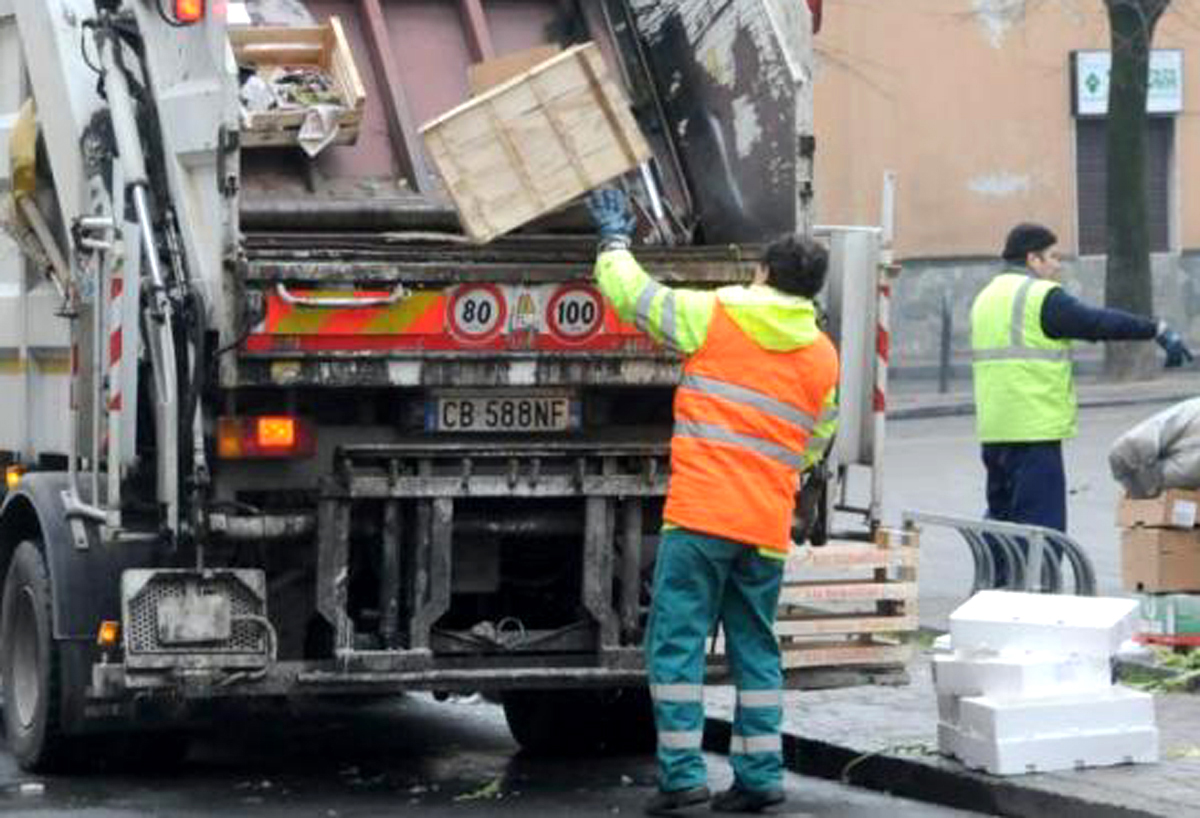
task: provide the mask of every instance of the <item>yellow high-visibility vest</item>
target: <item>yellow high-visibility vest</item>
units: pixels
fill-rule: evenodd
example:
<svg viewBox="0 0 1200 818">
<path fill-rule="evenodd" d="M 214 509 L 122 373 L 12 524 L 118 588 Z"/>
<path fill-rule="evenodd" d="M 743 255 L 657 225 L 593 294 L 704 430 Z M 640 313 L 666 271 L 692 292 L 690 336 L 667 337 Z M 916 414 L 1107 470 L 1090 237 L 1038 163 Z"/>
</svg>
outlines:
<svg viewBox="0 0 1200 818">
<path fill-rule="evenodd" d="M 1077 403 L 1070 356 L 1070 341 L 1050 338 L 1042 331 L 1041 310 L 1046 296 L 1060 284 L 1016 271 L 1006 271 L 993 279 L 976 298 L 971 309 L 972 361 L 978 436 L 983 443 L 1052 441 L 1074 437 L 1077 427 Z"/>
</svg>

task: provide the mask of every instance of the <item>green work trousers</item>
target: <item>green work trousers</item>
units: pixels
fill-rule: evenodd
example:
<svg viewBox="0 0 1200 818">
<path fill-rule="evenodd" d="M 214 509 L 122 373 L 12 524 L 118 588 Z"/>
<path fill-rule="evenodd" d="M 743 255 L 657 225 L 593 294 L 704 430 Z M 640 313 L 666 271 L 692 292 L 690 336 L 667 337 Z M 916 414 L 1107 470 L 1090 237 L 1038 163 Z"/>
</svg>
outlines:
<svg viewBox="0 0 1200 818">
<path fill-rule="evenodd" d="M 646 658 L 656 723 L 660 790 L 671 791 L 706 785 L 707 776 L 701 748 L 704 722 L 703 695 L 706 641 L 719 618 L 724 624 L 726 656 L 738 694 L 729 755 L 737 786 L 750 791 L 774 790 L 782 787 L 782 677 L 779 648 L 774 626 L 784 567 L 783 561 L 764 557 L 753 546 L 677 528 L 664 530 L 657 553 L 652 604 L 646 636 Z"/>
</svg>

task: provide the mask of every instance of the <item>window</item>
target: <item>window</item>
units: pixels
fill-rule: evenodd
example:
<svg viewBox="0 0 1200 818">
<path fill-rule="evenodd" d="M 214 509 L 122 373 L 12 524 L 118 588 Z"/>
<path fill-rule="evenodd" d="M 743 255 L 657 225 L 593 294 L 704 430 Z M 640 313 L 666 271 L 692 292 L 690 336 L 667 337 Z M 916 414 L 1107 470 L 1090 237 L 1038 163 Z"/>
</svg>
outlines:
<svg viewBox="0 0 1200 818">
<path fill-rule="evenodd" d="M 1079 252 L 1082 256 L 1107 253 L 1107 213 L 1106 118 L 1078 118 L 1076 124 L 1077 201 L 1079 232 Z M 1146 153 L 1147 211 L 1150 251 L 1165 252 L 1170 249 L 1170 179 L 1169 172 L 1174 132 L 1174 118 L 1161 116 L 1147 118 Z"/>
</svg>

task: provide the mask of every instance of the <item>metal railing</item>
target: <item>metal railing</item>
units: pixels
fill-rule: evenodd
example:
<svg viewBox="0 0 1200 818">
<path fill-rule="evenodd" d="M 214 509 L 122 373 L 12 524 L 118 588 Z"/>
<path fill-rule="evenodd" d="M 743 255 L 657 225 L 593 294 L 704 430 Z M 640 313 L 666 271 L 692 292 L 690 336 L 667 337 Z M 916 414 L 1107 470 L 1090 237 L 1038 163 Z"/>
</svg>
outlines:
<svg viewBox="0 0 1200 818">
<path fill-rule="evenodd" d="M 1069 566 L 1073 576 L 1073 594 L 1084 596 L 1096 596 L 1096 579 L 1091 560 L 1079 544 L 1062 532 L 1041 526 L 960 517 L 917 511 L 905 511 L 901 518 L 905 527 L 937 526 L 955 529 L 968 545 L 974 560 L 974 582 L 972 593 L 980 590 L 997 588 L 1046 593 L 1064 593 L 1064 565 Z"/>
</svg>

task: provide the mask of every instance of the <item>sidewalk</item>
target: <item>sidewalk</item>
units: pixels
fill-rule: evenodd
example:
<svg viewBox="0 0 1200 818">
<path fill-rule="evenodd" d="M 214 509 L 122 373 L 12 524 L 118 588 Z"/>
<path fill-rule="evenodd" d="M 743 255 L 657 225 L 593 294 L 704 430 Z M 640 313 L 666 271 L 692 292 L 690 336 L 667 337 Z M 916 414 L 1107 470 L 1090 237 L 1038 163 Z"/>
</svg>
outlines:
<svg viewBox="0 0 1200 818">
<path fill-rule="evenodd" d="M 1101 380 L 1097 376 L 1077 378 L 1076 383 L 1080 407 L 1098 407 L 1143 404 L 1160 404 L 1164 407 L 1173 403 L 1200 396 L 1200 368 L 1193 367 L 1161 373 L 1153 380 L 1129 383 L 1114 383 Z M 928 418 L 970 414 L 974 411 L 970 379 L 962 379 L 952 382 L 946 394 L 938 394 L 938 383 L 933 379 L 894 379 L 889 383 L 887 419 L 894 420 Z"/>
<path fill-rule="evenodd" d="M 937 754 L 937 706 L 931 678 L 929 653 L 923 653 L 910 665 L 911 684 L 900 687 L 863 687 L 818 691 L 788 691 L 785 702 L 784 751 L 788 768 L 802 774 L 835 779 L 905 797 L 988 814 L 1022 818 L 1186 818 L 1200 815 L 1200 694 L 1155 694 L 1161 753 L 1160 763 L 1004 777 L 973 771 Z M 706 704 L 709 720 L 706 744 L 714 751 L 727 752 L 733 706 L 732 688 L 707 689 Z"/>
</svg>

